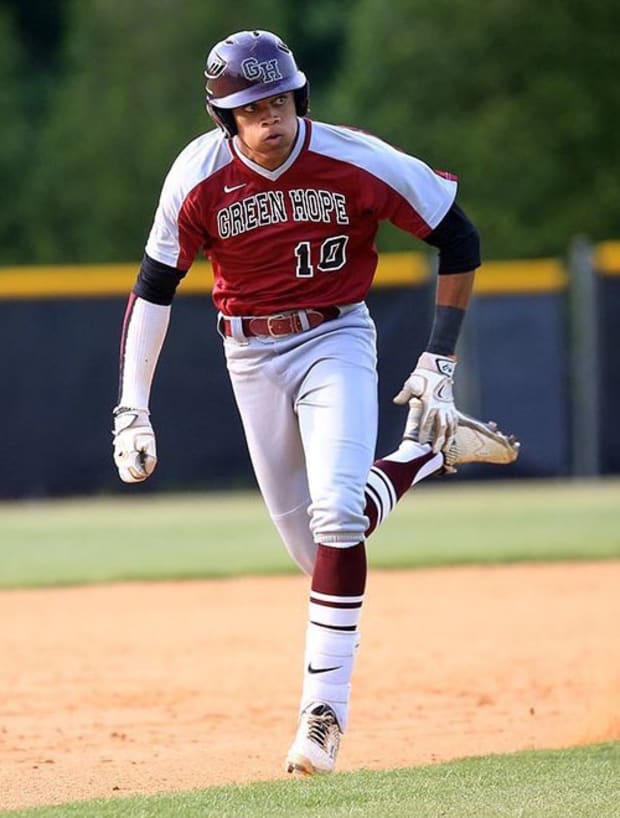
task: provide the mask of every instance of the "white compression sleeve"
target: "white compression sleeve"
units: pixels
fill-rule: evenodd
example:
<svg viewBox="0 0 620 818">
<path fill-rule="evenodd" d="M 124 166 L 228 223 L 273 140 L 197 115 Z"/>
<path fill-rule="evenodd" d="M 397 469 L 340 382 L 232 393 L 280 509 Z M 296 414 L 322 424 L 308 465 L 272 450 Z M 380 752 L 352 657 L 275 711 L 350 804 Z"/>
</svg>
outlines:
<svg viewBox="0 0 620 818">
<path fill-rule="evenodd" d="M 171 307 L 154 304 L 136 296 L 131 296 L 125 317 L 121 343 L 119 406 L 148 410 L 151 384 L 170 320 Z"/>
</svg>

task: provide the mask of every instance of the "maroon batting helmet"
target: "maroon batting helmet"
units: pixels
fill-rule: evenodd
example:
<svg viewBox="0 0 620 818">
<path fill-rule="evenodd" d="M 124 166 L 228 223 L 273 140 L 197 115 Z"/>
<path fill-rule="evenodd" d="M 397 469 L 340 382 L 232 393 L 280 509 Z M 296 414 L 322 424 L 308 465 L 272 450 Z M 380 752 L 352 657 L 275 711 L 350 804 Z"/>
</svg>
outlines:
<svg viewBox="0 0 620 818">
<path fill-rule="evenodd" d="M 297 67 L 294 56 L 286 44 L 276 35 L 267 31 L 255 30 L 234 33 L 214 46 L 207 57 L 205 72 L 207 110 L 216 123 L 221 127 L 230 139 L 237 131 L 232 109 L 269 97 L 293 91 L 298 116 L 304 116 L 308 110 L 308 83 L 306 77 Z"/>
</svg>

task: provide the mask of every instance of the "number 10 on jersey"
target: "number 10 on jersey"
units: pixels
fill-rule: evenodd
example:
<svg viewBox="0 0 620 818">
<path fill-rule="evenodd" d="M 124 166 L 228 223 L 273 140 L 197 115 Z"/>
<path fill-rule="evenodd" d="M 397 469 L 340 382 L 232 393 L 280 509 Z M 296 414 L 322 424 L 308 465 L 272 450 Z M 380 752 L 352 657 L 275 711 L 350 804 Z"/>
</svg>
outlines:
<svg viewBox="0 0 620 818">
<path fill-rule="evenodd" d="M 321 272 L 332 272 L 340 269 L 346 264 L 346 247 L 349 236 L 341 235 L 326 239 L 322 242 L 318 255 L 318 263 L 315 268 Z M 312 278 L 315 273 L 312 256 L 311 241 L 301 241 L 296 246 L 294 252 L 297 260 L 296 277 L 301 278 Z"/>
</svg>

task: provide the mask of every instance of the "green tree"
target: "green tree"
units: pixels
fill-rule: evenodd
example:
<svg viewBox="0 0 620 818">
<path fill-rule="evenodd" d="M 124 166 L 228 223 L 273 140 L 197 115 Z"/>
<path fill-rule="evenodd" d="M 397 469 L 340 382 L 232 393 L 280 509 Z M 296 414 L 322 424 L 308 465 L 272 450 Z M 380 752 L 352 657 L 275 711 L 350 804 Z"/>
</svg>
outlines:
<svg viewBox="0 0 620 818">
<path fill-rule="evenodd" d="M 300 65 L 311 79 L 313 111 L 320 117 L 329 82 L 339 66 L 346 32 L 346 20 L 357 0 L 317 0 L 311 5 L 281 0 L 250 0 L 246 3 L 211 6 L 200 0 L 131 0 L 39 0 L 26 6 L 16 0 L 5 0 L 13 27 L 0 59 L 8 74 L 3 86 L 3 121 L 9 123 L 4 134 L 6 168 L 19 168 L 21 212 L 13 195 L 10 219 L 4 219 L 5 240 L 0 250 L 0 263 L 19 261 L 34 263 L 123 260 L 139 257 L 164 173 L 181 147 L 197 134 L 214 126 L 204 112 L 202 64 L 210 45 L 232 31 L 254 27 L 273 29 L 290 42 Z M 13 148 L 29 160 L 13 161 Z"/>
<path fill-rule="evenodd" d="M 0 120 L 2 127 L 0 148 L 0 182 L 2 189 L 0 200 L 0 247 L 4 263 L 13 263 L 20 260 L 25 252 L 28 239 L 25 224 L 24 206 L 26 202 L 24 195 L 24 179 L 28 173 L 31 157 L 29 149 L 31 141 L 27 123 L 24 98 L 24 84 L 22 80 L 23 57 L 9 15 L 0 7 Z"/>
<path fill-rule="evenodd" d="M 561 253 L 572 235 L 583 232 L 597 239 L 617 236 L 620 219 L 620 143 L 616 134 L 620 113 L 620 52 L 616 42 L 619 19 L 616 0 L 552 0 L 542 6 L 532 0 L 434 0 L 393 0 L 387 8 L 383 0 L 360 0 L 352 17 L 345 61 L 329 102 L 328 115 L 374 131 L 438 167 L 457 172 L 461 181 L 460 199 L 482 229 L 486 257 Z M 403 240 L 390 233 L 387 240 L 393 246 Z"/>
<path fill-rule="evenodd" d="M 347 32 L 349 20 L 359 0 L 313 0 L 312 4 L 299 1 L 287 4 L 287 19 L 283 22 L 299 65 L 309 78 L 311 89 L 311 115 L 320 117 L 324 106 L 324 101 L 329 92 L 330 86 L 341 65 L 344 50 L 347 40 Z"/>
<path fill-rule="evenodd" d="M 100 261 L 136 259 L 140 257 L 164 174 L 179 150 L 196 135 L 213 127 L 204 110 L 203 61 L 210 46 L 231 31 L 249 27 L 278 28 L 278 21 L 284 18 L 279 0 L 255 0 L 242 4 L 207 4 L 202 0 L 131 0 L 81 0 L 71 5 L 63 77 L 40 140 L 37 166 L 30 183 L 30 198 L 39 230 L 31 261 L 43 262 Z"/>
</svg>

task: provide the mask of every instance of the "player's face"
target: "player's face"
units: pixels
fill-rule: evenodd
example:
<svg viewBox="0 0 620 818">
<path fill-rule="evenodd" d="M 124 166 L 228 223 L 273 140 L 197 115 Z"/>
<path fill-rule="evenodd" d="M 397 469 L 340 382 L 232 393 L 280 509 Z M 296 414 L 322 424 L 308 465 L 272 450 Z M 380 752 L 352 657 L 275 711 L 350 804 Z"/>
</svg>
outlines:
<svg viewBox="0 0 620 818">
<path fill-rule="evenodd" d="M 270 170 L 274 170 L 286 160 L 290 153 L 294 144 L 298 125 L 294 97 L 291 91 L 277 96 L 274 96 L 233 109 L 234 115 L 238 130 L 238 136 L 242 152 L 256 163 Z"/>
</svg>

